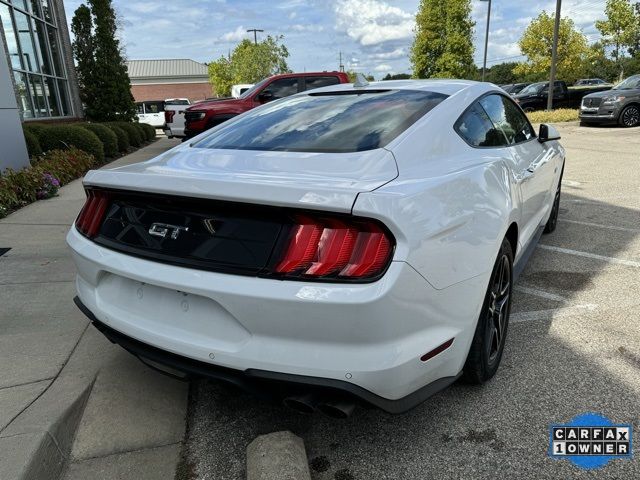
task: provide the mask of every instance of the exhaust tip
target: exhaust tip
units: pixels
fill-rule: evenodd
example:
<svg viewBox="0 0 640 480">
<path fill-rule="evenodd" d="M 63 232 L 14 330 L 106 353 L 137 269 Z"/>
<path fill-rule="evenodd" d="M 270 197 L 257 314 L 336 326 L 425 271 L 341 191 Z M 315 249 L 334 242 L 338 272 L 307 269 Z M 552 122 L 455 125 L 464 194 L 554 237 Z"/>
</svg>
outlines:
<svg viewBox="0 0 640 480">
<path fill-rule="evenodd" d="M 315 410 L 315 404 L 312 397 L 306 396 L 300 397 L 288 397 L 283 400 L 283 404 L 287 407 L 293 410 L 303 414 L 312 414 Z"/>
<path fill-rule="evenodd" d="M 351 402 L 341 401 L 342 402 L 323 403 L 318 406 L 318 410 L 325 415 L 332 418 L 339 419 L 345 419 L 351 416 L 355 408 L 355 404 Z"/>
</svg>

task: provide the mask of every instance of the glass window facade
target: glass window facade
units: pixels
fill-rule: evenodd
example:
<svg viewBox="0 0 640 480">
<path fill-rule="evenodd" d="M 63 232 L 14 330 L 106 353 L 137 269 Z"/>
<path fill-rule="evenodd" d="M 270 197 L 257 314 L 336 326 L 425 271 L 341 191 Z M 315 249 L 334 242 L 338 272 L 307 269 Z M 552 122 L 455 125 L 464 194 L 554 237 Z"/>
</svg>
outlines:
<svg viewBox="0 0 640 480">
<path fill-rule="evenodd" d="M 72 115 L 67 77 L 61 55 L 62 51 L 57 22 L 51 0 L 0 0 L 0 23 L 9 56 L 15 84 L 17 101 L 23 119 L 56 117 Z M 62 28 L 66 28 L 63 18 Z"/>
</svg>

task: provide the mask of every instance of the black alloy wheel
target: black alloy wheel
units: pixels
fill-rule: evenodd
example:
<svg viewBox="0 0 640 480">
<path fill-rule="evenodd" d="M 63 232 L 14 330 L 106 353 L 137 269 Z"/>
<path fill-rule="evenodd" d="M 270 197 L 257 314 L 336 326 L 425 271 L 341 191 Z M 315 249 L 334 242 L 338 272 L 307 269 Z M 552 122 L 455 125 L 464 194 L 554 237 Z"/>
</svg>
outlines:
<svg viewBox="0 0 640 480">
<path fill-rule="evenodd" d="M 506 340 L 510 313 L 513 276 L 513 254 L 509 240 L 505 238 L 503 242 L 491 275 L 489 284 L 470 350 L 464 367 L 463 378 L 467 383 L 482 384 L 489 380 L 495 375 L 501 360 Z"/>
<path fill-rule="evenodd" d="M 559 212 L 560 199 L 561 195 L 561 189 L 562 175 L 559 180 L 554 199 L 550 216 L 545 226 L 543 233 L 552 233 L 556 229 Z"/>
<path fill-rule="evenodd" d="M 636 105 L 629 105 L 622 111 L 619 118 L 619 122 L 621 126 L 626 127 L 634 127 L 640 125 L 640 107 Z"/>
</svg>

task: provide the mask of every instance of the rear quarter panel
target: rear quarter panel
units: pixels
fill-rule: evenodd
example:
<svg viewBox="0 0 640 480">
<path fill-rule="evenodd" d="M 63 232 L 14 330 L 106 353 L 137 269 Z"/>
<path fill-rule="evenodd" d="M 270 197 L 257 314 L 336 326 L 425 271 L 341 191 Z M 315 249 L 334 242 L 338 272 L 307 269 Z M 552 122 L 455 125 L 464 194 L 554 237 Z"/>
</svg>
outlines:
<svg viewBox="0 0 640 480">
<path fill-rule="evenodd" d="M 359 194 L 353 209 L 354 214 L 378 218 L 388 226 L 396 237 L 397 243 L 394 260 L 406 261 L 438 290 L 480 275 L 489 275 L 509 225 L 520 220 L 520 201 L 513 170 L 514 161 L 508 149 L 478 149 L 468 146 L 453 129 L 454 123 L 467 106 L 481 94 L 476 91 L 465 91 L 439 105 L 387 147 L 392 151 L 398 165 L 398 178 L 372 192 Z"/>
</svg>

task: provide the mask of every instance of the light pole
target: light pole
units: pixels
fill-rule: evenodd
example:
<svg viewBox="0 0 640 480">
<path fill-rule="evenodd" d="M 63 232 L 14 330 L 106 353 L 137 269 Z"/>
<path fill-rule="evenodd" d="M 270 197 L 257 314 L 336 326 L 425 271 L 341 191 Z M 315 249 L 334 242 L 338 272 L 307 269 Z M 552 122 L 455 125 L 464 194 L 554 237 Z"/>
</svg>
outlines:
<svg viewBox="0 0 640 480">
<path fill-rule="evenodd" d="M 555 86 L 557 55 L 557 48 L 559 32 L 561 9 L 561 0 L 557 0 L 556 7 L 554 29 L 553 36 L 551 65 L 547 104 L 547 111 L 552 110 L 553 104 L 553 98 Z"/>
<path fill-rule="evenodd" d="M 254 34 L 254 44 L 258 45 L 257 44 L 257 32 L 264 32 L 264 30 L 260 29 L 248 29 L 247 32 L 253 32 Z"/>
<path fill-rule="evenodd" d="M 489 29 L 490 24 L 491 6 L 491 0 L 479 0 L 482 1 L 488 1 L 487 19 L 485 37 L 484 54 L 482 74 L 482 81 L 485 82 L 486 65 L 488 45 Z"/>
</svg>

